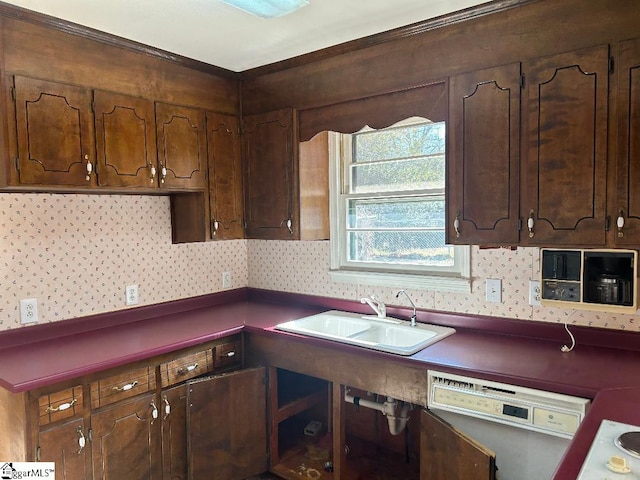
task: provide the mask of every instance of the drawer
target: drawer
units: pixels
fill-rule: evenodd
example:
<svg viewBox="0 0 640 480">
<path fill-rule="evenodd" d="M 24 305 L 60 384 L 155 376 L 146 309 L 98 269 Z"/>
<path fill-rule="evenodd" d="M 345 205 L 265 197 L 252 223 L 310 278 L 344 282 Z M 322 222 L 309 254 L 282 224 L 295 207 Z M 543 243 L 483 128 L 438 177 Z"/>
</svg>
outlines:
<svg viewBox="0 0 640 480">
<path fill-rule="evenodd" d="M 186 355 L 171 361 L 160 364 L 161 386 L 163 388 L 207 373 L 213 370 L 213 354 L 211 349 L 206 350 Z"/>
<path fill-rule="evenodd" d="M 214 352 L 214 369 L 217 370 L 227 368 L 241 363 L 242 359 L 242 346 L 240 337 L 233 337 L 228 341 L 215 346 L 213 350 Z"/>
<path fill-rule="evenodd" d="M 83 401 L 83 389 L 81 385 L 73 387 L 49 394 L 38 397 L 39 421 L 39 425 L 47 425 L 54 422 L 82 414 L 84 408 Z"/>
<path fill-rule="evenodd" d="M 144 367 L 108 377 L 91 383 L 91 408 L 97 408 L 150 391 L 154 390 L 156 385 L 155 369 L 152 367 Z"/>
</svg>

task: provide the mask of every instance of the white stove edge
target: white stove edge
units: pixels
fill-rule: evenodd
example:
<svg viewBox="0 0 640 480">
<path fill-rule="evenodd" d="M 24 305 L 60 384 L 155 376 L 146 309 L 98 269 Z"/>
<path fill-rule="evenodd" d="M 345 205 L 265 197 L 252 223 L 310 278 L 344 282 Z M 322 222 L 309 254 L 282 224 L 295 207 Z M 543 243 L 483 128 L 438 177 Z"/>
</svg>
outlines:
<svg viewBox="0 0 640 480">
<path fill-rule="evenodd" d="M 576 480 L 640 480 L 640 458 L 629 453 L 623 450 L 615 444 L 616 438 L 621 434 L 632 431 L 640 431 L 640 426 L 627 424 L 605 419 L 603 419 L 592 443 L 591 447 L 579 474 Z M 607 464 L 612 456 L 618 456 L 624 458 L 628 467 L 630 468 L 630 472 L 625 474 L 614 472 L 607 468 Z"/>
</svg>

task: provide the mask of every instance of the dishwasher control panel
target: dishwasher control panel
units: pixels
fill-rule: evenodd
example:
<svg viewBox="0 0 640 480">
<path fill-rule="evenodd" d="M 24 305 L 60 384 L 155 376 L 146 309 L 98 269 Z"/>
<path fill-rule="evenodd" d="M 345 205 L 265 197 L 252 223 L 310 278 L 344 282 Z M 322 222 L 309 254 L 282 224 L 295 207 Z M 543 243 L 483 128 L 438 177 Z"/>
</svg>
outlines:
<svg viewBox="0 0 640 480">
<path fill-rule="evenodd" d="M 428 407 L 435 410 L 439 409 L 519 427 L 565 438 L 572 438 L 584 416 L 590 402 L 587 399 L 500 383 L 429 370 L 429 386 Z"/>
</svg>

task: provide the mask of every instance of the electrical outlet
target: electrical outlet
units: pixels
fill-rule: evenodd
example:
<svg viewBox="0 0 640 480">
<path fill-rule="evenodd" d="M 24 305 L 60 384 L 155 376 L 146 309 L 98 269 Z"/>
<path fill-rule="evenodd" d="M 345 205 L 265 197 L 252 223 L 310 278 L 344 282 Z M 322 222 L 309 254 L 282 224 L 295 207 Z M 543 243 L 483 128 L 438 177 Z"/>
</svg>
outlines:
<svg viewBox="0 0 640 480">
<path fill-rule="evenodd" d="M 232 273 L 228 271 L 226 271 L 222 273 L 222 287 L 225 288 L 232 288 L 233 284 L 232 277 Z"/>
<path fill-rule="evenodd" d="M 501 303 L 501 292 L 502 294 L 501 279 L 486 279 L 486 301 L 493 303 Z"/>
<path fill-rule="evenodd" d="M 534 280 L 529 280 L 529 305 L 534 306 L 539 306 L 541 305 L 540 301 L 541 297 L 541 286 L 540 281 Z"/>
<path fill-rule="evenodd" d="M 129 285 L 125 287 L 125 301 L 126 305 L 137 305 L 138 303 L 138 285 Z"/>
<path fill-rule="evenodd" d="M 22 324 L 27 324 L 34 323 L 38 322 L 38 307 L 36 298 L 29 299 L 24 299 L 20 300 L 20 318 Z"/>
</svg>

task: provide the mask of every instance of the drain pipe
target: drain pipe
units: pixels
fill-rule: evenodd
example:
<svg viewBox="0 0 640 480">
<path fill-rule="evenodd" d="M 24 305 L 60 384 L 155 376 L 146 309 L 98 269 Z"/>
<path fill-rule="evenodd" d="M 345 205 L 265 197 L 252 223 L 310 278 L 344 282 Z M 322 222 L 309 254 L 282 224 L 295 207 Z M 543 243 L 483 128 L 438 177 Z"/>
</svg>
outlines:
<svg viewBox="0 0 640 480">
<path fill-rule="evenodd" d="M 398 401 L 392 397 L 388 397 L 384 403 L 380 403 L 373 401 L 350 395 L 349 396 L 348 389 L 345 395 L 345 401 L 352 404 L 380 411 L 383 415 L 387 417 L 390 433 L 393 435 L 397 435 L 403 431 L 409 418 L 407 413 L 413 408 L 411 404 L 405 403 L 400 412 L 399 416 L 395 416 Z"/>
</svg>

